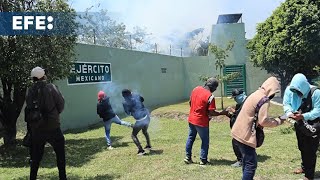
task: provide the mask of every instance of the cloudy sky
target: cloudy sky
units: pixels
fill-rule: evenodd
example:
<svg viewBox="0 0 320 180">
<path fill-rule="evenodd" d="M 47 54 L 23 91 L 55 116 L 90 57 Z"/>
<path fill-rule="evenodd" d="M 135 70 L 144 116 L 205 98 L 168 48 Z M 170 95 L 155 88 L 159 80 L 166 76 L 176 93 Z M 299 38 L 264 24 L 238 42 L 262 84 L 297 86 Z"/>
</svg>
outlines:
<svg viewBox="0 0 320 180">
<path fill-rule="evenodd" d="M 198 28 L 205 28 L 205 32 L 209 35 L 212 24 L 216 23 L 219 14 L 242 13 L 243 15 L 242 21 L 245 23 L 246 33 L 246 38 L 252 38 L 255 33 L 255 28 L 257 23 L 262 22 L 271 15 L 273 10 L 281 4 L 285 0 L 69 0 L 69 4 L 79 12 L 82 12 L 93 5 L 92 12 L 97 11 L 100 9 L 107 9 L 115 20 L 122 22 L 127 26 L 129 31 L 135 26 L 145 27 L 149 33 L 152 33 L 155 41 L 160 41 L 167 36 L 171 34 L 182 34 Z"/>
</svg>

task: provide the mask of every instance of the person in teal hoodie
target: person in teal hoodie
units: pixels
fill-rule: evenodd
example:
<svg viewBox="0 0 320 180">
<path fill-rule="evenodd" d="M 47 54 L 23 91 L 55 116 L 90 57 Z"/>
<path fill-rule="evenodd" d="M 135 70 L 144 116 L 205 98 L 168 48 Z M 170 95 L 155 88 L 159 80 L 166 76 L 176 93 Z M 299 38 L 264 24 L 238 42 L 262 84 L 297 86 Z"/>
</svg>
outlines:
<svg viewBox="0 0 320 180">
<path fill-rule="evenodd" d="M 318 148 L 319 142 L 319 135 L 315 136 L 308 136 L 302 132 L 300 128 L 298 128 L 298 123 L 303 120 L 307 122 L 312 125 L 320 122 L 320 90 L 316 89 L 311 95 L 311 90 L 314 86 L 310 85 L 306 77 L 303 74 L 299 73 L 292 78 L 290 85 L 286 88 L 285 93 L 283 99 L 283 107 L 287 117 L 293 118 L 296 122 L 295 125 L 298 147 L 301 153 L 301 160 L 302 158 L 301 168 L 297 168 L 293 173 L 300 174 L 305 173 L 304 180 L 313 179 L 314 177 L 316 161 L 317 157 L 316 153 Z M 307 106 L 306 104 L 308 96 L 311 96 L 311 106 Z"/>
</svg>

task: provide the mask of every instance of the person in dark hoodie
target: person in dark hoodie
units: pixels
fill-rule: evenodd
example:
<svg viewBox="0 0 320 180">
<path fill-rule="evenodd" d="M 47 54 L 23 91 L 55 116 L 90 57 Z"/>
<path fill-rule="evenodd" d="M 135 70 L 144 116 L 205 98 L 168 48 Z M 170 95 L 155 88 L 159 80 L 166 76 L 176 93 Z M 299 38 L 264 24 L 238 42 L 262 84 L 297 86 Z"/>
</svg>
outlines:
<svg viewBox="0 0 320 180">
<path fill-rule="evenodd" d="M 137 155 L 145 155 L 146 153 L 144 149 L 146 149 L 147 150 L 151 150 L 150 137 L 149 138 L 148 128 L 150 121 L 150 114 L 147 108 L 146 109 L 143 103 L 145 99 L 137 93 L 133 93 L 128 89 L 123 89 L 122 91 L 122 95 L 124 99 L 123 106 L 125 113 L 129 115 L 133 116 L 136 121 L 133 127 L 132 136 L 132 138 L 138 149 L 138 151 Z M 142 147 L 137 136 L 137 134 L 142 130 L 143 133 L 146 139 L 147 144 L 143 150 L 143 148 Z"/>
<path fill-rule="evenodd" d="M 236 106 L 234 107 L 229 107 L 227 108 L 228 114 L 227 116 L 230 118 L 230 128 L 232 129 L 233 126 L 240 111 L 243 104 L 247 97 L 245 92 L 243 90 L 239 89 L 233 89 L 231 98 L 233 98 L 236 102 Z M 241 167 L 242 165 L 242 155 L 238 146 L 237 145 L 236 141 L 233 137 L 232 142 L 232 144 L 233 150 L 236 156 L 237 160 L 238 161 L 230 165 L 233 167 Z"/>
<path fill-rule="evenodd" d="M 56 155 L 56 159 L 59 172 L 59 179 L 63 180 L 67 179 L 66 176 L 65 143 L 65 139 L 60 127 L 60 114 L 64 108 L 64 99 L 62 95 L 58 89 L 54 84 L 47 83 L 44 69 L 40 67 L 35 67 L 31 72 L 31 77 L 33 78 L 33 82 L 32 86 L 28 89 L 26 97 L 25 120 L 28 124 L 30 128 L 31 134 L 31 144 L 29 148 L 31 157 L 30 162 L 30 180 L 35 180 L 37 177 L 38 168 L 43 155 L 46 142 L 48 142 L 53 148 Z"/>
<path fill-rule="evenodd" d="M 105 136 L 108 148 L 109 150 L 113 149 L 110 134 L 111 128 L 111 124 L 114 123 L 121 125 L 127 126 L 128 127 L 132 127 L 131 123 L 121 120 L 114 112 L 110 103 L 110 97 L 106 96 L 105 92 L 103 91 L 99 91 L 98 94 L 97 113 L 103 119 L 105 130 Z"/>
<path fill-rule="evenodd" d="M 276 93 L 280 92 L 280 84 L 278 80 L 274 77 L 270 77 L 262 84 L 260 88 L 247 97 L 242 107 L 232 128 L 231 133 L 232 136 L 235 140 L 236 145 L 238 146 L 242 155 L 242 180 L 253 180 L 257 166 L 257 156 L 256 152 L 257 144 L 256 130 L 253 131 L 252 126 L 253 126 L 256 112 L 255 113 L 256 108 L 260 102 L 264 99 L 268 99 L 270 100 L 274 97 Z M 275 127 L 281 125 L 284 121 L 284 119 L 276 118 L 269 117 L 269 110 L 270 102 L 266 101 L 259 109 L 257 117 L 258 117 L 257 122 L 258 126 L 263 127 Z"/>
<path fill-rule="evenodd" d="M 316 154 L 319 144 L 319 135 L 313 136 L 306 136 L 298 126 L 298 122 L 299 123 L 304 120 L 305 121 L 312 125 L 320 122 L 320 89 L 315 89 L 311 95 L 311 89 L 316 87 L 310 84 L 304 74 L 298 73 L 292 79 L 290 85 L 286 88 L 285 93 L 283 99 L 284 111 L 287 117 L 289 117 L 297 121 L 294 126 L 295 126 L 297 140 L 299 149 L 301 153 L 301 158 L 302 162 L 300 168 L 295 169 L 294 174 L 305 174 L 304 180 L 314 179 L 315 168 L 316 164 L 317 154 Z M 306 104 L 308 98 L 311 98 L 311 105 Z"/>
</svg>

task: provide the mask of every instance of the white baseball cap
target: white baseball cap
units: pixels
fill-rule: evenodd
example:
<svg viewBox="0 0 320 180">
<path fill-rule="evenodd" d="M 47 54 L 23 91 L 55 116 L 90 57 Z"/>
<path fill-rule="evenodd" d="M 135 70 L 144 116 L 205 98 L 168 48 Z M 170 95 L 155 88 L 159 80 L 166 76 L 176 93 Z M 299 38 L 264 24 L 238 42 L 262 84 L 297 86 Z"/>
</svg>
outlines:
<svg viewBox="0 0 320 180">
<path fill-rule="evenodd" d="M 45 70 L 43 68 L 39 67 L 34 67 L 36 68 L 33 68 L 31 72 L 31 76 L 32 78 L 35 77 L 39 79 L 41 79 L 45 74 Z"/>
</svg>

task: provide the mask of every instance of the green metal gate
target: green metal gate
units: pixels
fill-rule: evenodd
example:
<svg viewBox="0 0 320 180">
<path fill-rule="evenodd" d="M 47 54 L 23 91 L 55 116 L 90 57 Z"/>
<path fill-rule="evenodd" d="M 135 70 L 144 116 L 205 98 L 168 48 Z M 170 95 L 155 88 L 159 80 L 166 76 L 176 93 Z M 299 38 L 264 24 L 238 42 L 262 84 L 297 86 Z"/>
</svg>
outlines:
<svg viewBox="0 0 320 180">
<path fill-rule="evenodd" d="M 223 70 L 224 76 L 235 72 L 239 72 L 240 74 L 240 76 L 233 80 L 228 82 L 224 83 L 224 95 L 227 96 L 231 96 L 231 93 L 234 88 L 236 88 L 243 89 L 245 93 L 246 91 L 246 73 L 245 64 L 241 65 L 228 65 L 224 67 L 224 72 Z"/>
</svg>

